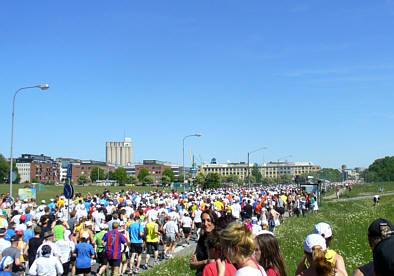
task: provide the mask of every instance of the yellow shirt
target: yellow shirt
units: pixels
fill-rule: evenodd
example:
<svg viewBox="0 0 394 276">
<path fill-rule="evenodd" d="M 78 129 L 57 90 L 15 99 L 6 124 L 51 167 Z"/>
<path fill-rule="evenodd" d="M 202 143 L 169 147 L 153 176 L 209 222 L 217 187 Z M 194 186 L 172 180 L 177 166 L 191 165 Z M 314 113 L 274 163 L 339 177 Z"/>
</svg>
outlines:
<svg viewBox="0 0 394 276">
<path fill-rule="evenodd" d="M 155 234 L 155 228 L 157 225 L 157 223 L 155 222 L 151 222 L 147 224 L 146 225 L 146 229 L 147 233 L 146 240 L 148 242 L 154 243 L 158 243 L 159 241 L 159 236 L 156 232 Z"/>
</svg>

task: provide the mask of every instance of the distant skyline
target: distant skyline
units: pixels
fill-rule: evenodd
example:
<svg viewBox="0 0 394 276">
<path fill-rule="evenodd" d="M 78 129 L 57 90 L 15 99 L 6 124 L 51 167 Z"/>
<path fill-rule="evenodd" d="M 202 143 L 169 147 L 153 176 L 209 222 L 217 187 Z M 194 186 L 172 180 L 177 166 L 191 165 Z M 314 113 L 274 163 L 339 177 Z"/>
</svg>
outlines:
<svg viewBox="0 0 394 276">
<path fill-rule="evenodd" d="M 14 157 L 19 157 L 22 153 L 43 154 L 54 157 L 65 157 L 105 161 L 105 142 L 132 137 L 135 162 L 150 158 L 182 164 L 182 137 L 195 133 L 202 133 L 201 137 L 187 138 L 185 145 L 185 165 L 190 165 L 189 149 L 193 151 L 198 162 L 209 162 L 214 156 L 219 163 L 247 161 L 247 152 L 266 146 L 268 150 L 251 154 L 251 162 L 275 161 L 290 154 L 288 161 L 310 161 L 323 167 L 338 168 L 344 163 L 351 168 L 359 166 L 368 167 L 375 159 L 394 155 L 394 36 L 394 1 L 356 1 L 288 0 L 273 2 L 252 0 L 247 2 L 231 1 L 116 1 L 24 1 L 5 1 L 0 10 L 0 33 L 3 38 L 0 44 L 2 107 L 0 111 L 0 153 L 9 158 L 10 146 L 12 98 L 19 87 L 48 83 L 52 87 L 46 91 L 35 89 L 22 91 L 16 98 Z"/>
</svg>

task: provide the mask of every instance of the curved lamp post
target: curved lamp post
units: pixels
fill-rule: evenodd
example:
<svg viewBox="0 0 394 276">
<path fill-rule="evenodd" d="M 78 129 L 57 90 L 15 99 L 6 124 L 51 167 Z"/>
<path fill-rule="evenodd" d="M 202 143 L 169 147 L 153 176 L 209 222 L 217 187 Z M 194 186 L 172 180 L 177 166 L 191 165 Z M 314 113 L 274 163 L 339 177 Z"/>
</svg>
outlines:
<svg viewBox="0 0 394 276">
<path fill-rule="evenodd" d="M 193 134 L 185 136 L 183 139 L 183 182 L 184 192 L 185 190 L 185 167 L 184 152 L 185 139 L 189 137 L 194 137 L 192 136 L 199 137 L 203 135 L 198 133 L 197 134 Z"/>
<path fill-rule="evenodd" d="M 261 150 L 265 150 L 269 148 L 267 147 L 261 147 L 263 148 L 259 148 L 255 150 L 248 152 L 248 162 L 247 166 L 248 172 L 247 170 L 248 175 L 247 173 L 248 177 L 248 186 L 250 189 L 250 164 L 249 166 L 250 160 L 250 154 L 254 153 Z"/>
<path fill-rule="evenodd" d="M 11 140 L 10 162 L 10 172 L 9 176 L 10 190 L 10 197 L 12 198 L 12 181 L 13 172 L 12 174 L 13 168 L 13 147 L 14 127 L 14 120 L 15 102 L 16 96 L 21 90 L 33 88 L 39 88 L 42 90 L 46 90 L 50 87 L 49 86 L 48 84 L 41 84 L 43 85 L 39 85 L 33 86 L 23 87 L 17 90 L 14 95 L 13 100 L 12 120 Z"/>
</svg>

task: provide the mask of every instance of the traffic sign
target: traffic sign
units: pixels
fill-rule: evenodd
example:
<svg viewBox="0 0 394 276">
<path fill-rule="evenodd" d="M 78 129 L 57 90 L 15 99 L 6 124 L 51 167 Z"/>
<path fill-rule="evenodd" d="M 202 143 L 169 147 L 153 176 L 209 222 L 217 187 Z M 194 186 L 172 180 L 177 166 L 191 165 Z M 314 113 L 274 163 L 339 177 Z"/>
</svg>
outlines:
<svg viewBox="0 0 394 276">
<path fill-rule="evenodd" d="M 72 199 L 74 195 L 74 189 L 72 184 L 68 183 L 66 185 L 65 183 L 64 190 L 64 196 L 68 199 Z"/>
</svg>

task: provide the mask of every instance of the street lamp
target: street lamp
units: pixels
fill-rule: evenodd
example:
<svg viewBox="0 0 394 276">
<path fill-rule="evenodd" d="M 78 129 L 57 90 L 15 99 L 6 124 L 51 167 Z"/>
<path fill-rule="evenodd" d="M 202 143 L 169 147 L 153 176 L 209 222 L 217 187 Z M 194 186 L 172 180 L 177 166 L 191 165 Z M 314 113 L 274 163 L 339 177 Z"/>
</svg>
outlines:
<svg viewBox="0 0 394 276">
<path fill-rule="evenodd" d="M 15 105 L 15 101 L 17 93 L 21 91 L 21 90 L 33 88 L 40 88 L 41 90 L 45 90 L 49 89 L 49 85 L 47 84 L 41 84 L 43 85 L 39 85 L 33 86 L 23 87 L 17 90 L 14 95 L 13 100 L 12 120 L 11 142 L 10 161 L 10 172 L 9 176 L 10 188 L 10 197 L 12 198 L 12 181 L 13 172 L 12 174 L 13 168 L 13 146 L 14 126 L 14 117 Z"/>
<path fill-rule="evenodd" d="M 183 182 L 184 192 L 185 190 L 185 179 L 186 181 L 185 174 L 185 167 L 184 152 L 185 139 L 189 137 L 194 137 L 192 136 L 199 137 L 203 135 L 198 133 L 197 134 L 193 134 L 185 136 L 183 139 Z"/>
<path fill-rule="evenodd" d="M 249 167 L 250 159 L 250 154 L 254 153 L 258 151 L 268 149 L 268 147 L 261 147 L 263 148 L 259 148 L 250 152 L 248 152 L 248 159 L 247 170 L 248 168 L 247 174 L 248 172 L 247 176 L 248 174 L 248 186 L 250 189 L 250 165 Z"/>
<path fill-rule="evenodd" d="M 278 179 L 279 173 L 279 162 L 280 160 L 284 160 L 288 158 L 290 158 L 293 156 L 291 155 L 287 155 L 287 156 L 280 158 L 277 159 L 277 171 L 276 175 L 277 181 L 277 186 L 279 183 L 279 177 Z"/>
</svg>

